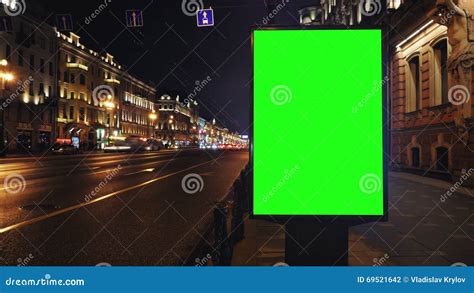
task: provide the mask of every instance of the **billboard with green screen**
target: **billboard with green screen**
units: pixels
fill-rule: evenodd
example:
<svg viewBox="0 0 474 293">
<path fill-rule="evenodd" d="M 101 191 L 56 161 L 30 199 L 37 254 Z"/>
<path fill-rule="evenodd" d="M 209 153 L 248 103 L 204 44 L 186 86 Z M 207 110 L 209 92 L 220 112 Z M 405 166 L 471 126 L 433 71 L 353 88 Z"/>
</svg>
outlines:
<svg viewBox="0 0 474 293">
<path fill-rule="evenodd" d="M 301 215 L 334 216 L 382 216 L 385 210 L 384 127 L 383 89 L 387 80 L 383 75 L 382 31 L 378 29 L 259 29 L 253 31 L 253 79 L 252 116 L 253 123 L 251 153 L 251 162 L 253 166 L 253 191 L 252 207 L 254 216 L 297 216 Z"/>
</svg>

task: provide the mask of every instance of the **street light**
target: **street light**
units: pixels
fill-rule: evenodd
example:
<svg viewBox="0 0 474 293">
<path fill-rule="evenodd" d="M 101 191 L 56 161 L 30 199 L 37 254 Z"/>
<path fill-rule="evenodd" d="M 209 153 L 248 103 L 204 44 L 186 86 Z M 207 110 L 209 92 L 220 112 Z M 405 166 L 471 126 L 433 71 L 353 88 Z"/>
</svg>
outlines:
<svg viewBox="0 0 474 293">
<path fill-rule="evenodd" d="M 149 118 L 152 122 L 152 128 L 154 128 L 156 119 L 157 119 L 157 113 L 156 115 L 155 110 L 153 110 L 152 113 L 149 114 Z M 153 132 L 153 136 L 151 137 L 154 137 L 155 136 Z M 152 131 L 154 132 L 153 129 Z"/>
<path fill-rule="evenodd" d="M 14 79 L 14 75 L 11 73 L 1 70 L 0 71 L 1 87 L 2 91 L 2 95 L 1 99 L 0 104 L 3 104 L 5 99 L 6 91 L 6 86 L 7 82 L 11 81 Z M 1 115 L 0 120 L 1 124 L 0 125 L 0 155 L 3 156 L 5 155 L 5 141 L 4 137 L 5 121 L 5 117 L 4 113 L 5 109 L 2 109 L 2 110 L 0 114 Z M 0 65 L 1 67 L 5 67 L 8 65 L 8 61 L 4 59 L 0 60 Z"/>
<path fill-rule="evenodd" d="M 109 115 L 108 132 L 108 144 L 110 144 L 111 131 L 112 117 L 114 116 L 110 115 L 113 113 L 109 113 L 110 117 Z M 104 104 L 107 110 L 111 110 L 115 108 L 115 104 L 111 101 L 106 101 Z M 108 99 L 111 99 L 111 96 L 109 95 Z"/>
</svg>

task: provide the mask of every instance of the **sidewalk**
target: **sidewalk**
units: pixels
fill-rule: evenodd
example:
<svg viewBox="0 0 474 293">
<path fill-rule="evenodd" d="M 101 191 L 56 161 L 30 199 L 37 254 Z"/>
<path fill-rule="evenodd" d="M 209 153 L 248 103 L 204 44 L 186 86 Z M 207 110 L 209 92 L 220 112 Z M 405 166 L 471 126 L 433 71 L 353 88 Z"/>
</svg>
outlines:
<svg viewBox="0 0 474 293">
<path fill-rule="evenodd" d="M 474 188 L 459 188 L 453 196 L 444 202 L 440 202 L 440 196 L 453 186 L 448 182 L 405 173 L 391 172 L 389 186 L 389 221 L 382 223 L 372 223 L 351 227 L 349 234 L 349 266 L 414 265 L 422 266 L 427 265 L 449 266 L 457 262 L 474 266 Z M 250 220 L 246 218 L 245 223 L 245 238 L 234 246 L 232 265 L 239 266 L 271 266 L 284 261 L 285 239 L 284 227 L 274 223 L 258 220 Z"/>
</svg>

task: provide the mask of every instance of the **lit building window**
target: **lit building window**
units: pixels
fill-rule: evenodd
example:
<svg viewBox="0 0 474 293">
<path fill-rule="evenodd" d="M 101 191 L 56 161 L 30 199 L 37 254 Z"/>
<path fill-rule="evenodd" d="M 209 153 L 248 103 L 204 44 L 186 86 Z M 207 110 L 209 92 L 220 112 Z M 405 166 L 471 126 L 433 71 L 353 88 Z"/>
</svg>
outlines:
<svg viewBox="0 0 474 293">
<path fill-rule="evenodd" d="M 448 74 L 447 70 L 448 52 L 448 44 L 446 39 L 440 41 L 433 46 L 434 58 L 434 73 L 435 105 L 448 103 Z"/>
<path fill-rule="evenodd" d="M 408 69 L 406 77 L 406 87 L 407 91 L 406 110 L 407 112 L 411 112 L 420 110 L 421 100 L 421 92 L 420 69 L 420 61 L 419 56 L 415 56 L 408 61 Z"/>
</svg>

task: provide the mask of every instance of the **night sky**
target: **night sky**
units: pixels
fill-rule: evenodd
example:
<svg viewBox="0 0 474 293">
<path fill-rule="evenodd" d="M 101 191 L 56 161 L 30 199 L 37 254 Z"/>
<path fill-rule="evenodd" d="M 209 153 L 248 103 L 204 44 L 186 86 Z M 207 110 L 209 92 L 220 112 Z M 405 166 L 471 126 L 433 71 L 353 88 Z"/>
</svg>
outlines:
<svg viewBox="0 0 474 293">
<path fill-rule="evenodd" d="M 182 10 L 182 0 L 112 0 L 100 14 L 87 25 L 86 20 L 105 1 L 71 1 L 27 0 L 27 8 L 38 4 L 44 8 L 43 14 L 50 17 L 48 22 L 55 25 L 55 14 L 71 14 L 74 22 L 74 32 L 80 36 L 84 45 L 99 52 L 106 51 L 115 56 L 117 62 L 127 68 L 131 74 L 155 86 L 159 94 L 180 92 L 182 96 L 187 96 L 194 91 L 196 81 L 203 81 L 209 76 L 212 80 L 196 97 L 200 104 L 200 115 L 209 120 L 215 117 L 218 122 L 231 130 L 246 134 L 249 123 L 249 81 L 251 77 L 249 32 L 252 25 L 262 23 L 263 18 L 267 16 L 264 0 L 203 0 L 205 8 L 211 6 L 214 10 L 216 27 L 198 28 L 196 24 L 196 16 L 186 16 Z M 297 9 L 307 1 L 289 1 L 276 18 L 278 24 L 297 24 Z M 144 27 L 139 29 L 125 27 L 125 13 L 126 9 L 141 9 L 144 14 Z"/>
</svg>

